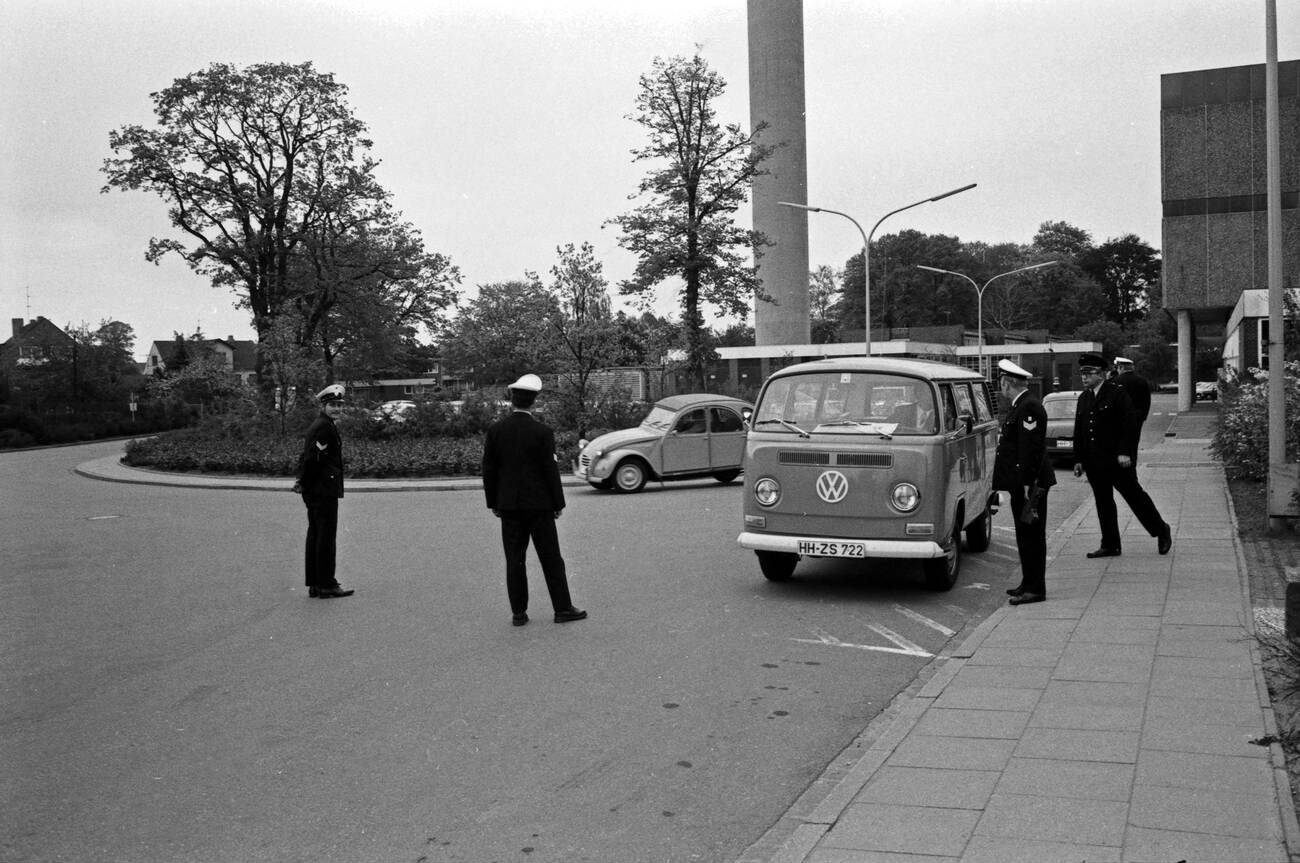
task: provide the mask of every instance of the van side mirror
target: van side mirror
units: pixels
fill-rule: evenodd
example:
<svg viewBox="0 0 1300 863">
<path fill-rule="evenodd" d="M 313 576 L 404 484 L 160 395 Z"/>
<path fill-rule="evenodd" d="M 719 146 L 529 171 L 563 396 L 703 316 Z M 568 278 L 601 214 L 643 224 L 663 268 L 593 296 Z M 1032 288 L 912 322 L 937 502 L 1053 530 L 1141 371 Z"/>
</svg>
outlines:
<svg viewBox="0 0 1300 863">
<path fill-rule="evenodd" d="M 959 423 L 963 426 L 965 434 L 969 435 L 973 433 L 974 421 L 974 417 L 970 414 L 962 413 L 958 418 Z"/>
</svg>

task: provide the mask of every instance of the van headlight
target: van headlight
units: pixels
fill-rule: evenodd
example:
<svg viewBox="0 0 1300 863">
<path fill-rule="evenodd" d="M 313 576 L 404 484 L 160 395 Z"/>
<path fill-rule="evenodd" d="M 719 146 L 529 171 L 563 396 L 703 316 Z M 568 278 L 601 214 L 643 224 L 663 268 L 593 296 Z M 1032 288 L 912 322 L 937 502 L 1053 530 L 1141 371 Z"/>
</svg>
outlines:
<svg viewBox="0 0 1300 863">
<path fill-rule="evenodd" d="M 754 484 L 753 493 L 756 500 L 761 506 L 770 507 L 776 504 L 780 497 L 780 485 L 775 479 L 768 477 L 763 477 Z"/>
<path fill-rule="evenodd" d="M 908 513 L 914 511 L 920 503 L 920 496 L 916 487 L 912 483 L 903 482 L 895 485 L 890 494 L 890 502 L 894 509 L 902 513 Z"/>
</svg>

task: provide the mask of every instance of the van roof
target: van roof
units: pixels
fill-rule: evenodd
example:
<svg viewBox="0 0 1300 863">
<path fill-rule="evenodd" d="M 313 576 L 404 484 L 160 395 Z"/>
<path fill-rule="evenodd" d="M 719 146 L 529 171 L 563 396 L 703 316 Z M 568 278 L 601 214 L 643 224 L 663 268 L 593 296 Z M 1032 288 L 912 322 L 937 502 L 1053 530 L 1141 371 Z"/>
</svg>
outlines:
<svg viewBox="0 0 1300 863">
<path fill-rule="evenodd" d="M 827 358 L 793 365 L 774 372 L 771 377 L 832 370 L 856 372 L 881 372 L 896 373 L 928 379 L 963 380 L 984 380 L 983 376 L 972 370 L 954 364 L 922 359 L 859 356 Z"/>
</svg>

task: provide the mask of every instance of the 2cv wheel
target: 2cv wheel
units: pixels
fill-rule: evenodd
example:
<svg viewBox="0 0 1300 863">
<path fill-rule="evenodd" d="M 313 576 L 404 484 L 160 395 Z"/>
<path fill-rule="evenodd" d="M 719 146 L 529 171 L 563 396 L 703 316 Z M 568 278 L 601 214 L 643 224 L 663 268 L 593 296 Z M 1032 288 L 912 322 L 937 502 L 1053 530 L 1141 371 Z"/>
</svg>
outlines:
<svg viewBox="0 0 1300 863">
<path fill-rule="evenodd" d="M 626 458 L 617 465 L 613 474 L 614 488 L 621 493 L 634 493 L 640 491 L 646 483 L 647 473 L 644 463 L 634 458 Z"/>
</svg>

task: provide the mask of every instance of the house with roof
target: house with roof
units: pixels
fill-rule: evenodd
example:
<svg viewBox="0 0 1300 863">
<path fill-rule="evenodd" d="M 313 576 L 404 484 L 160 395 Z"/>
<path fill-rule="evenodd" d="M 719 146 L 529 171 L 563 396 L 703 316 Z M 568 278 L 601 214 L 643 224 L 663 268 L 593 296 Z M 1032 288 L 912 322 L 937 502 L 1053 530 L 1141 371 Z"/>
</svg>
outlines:
<svg viewBox="0 0 1300 863">
<path fill-rule="evenodd" d="M 232 335 L 225 338 L 184 342 L 185 350 L 198 355 L 209 355 L 218 359 L 222 367 L 238 376 L 243 384 L 252 384 L 256 377 L 257 341 L 237 340 Z M 145 373 L 158 375 L 165 374 L 169 366 L 176 366 L 178 349 L 177 340 L 152 341 L 145 365 Z"/>
<path fill-rule="evenodd" d="M 25 323 L 23 318 L 11 318 L 12 336 L 0 345 L 0 353 L 5 367 L 42 365 L 64 352 L 70 352 L 74 345 L 74 339 L 62 329 L 43 316 L 38 316 L 35 320 Z"/>
</svg>

